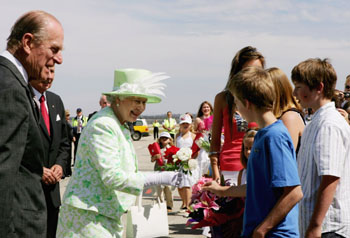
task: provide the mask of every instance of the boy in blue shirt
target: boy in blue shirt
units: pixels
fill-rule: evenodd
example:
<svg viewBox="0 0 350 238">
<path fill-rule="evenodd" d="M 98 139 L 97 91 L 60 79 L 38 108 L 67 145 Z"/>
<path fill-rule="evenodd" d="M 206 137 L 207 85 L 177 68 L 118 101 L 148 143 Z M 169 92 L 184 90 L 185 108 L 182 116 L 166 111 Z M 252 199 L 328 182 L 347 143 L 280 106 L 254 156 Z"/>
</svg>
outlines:
<svg viewBox="0 0 350 238">
<path fill-rule="evenodd" d="M 260 129 L 255 137 L 253 146 L 248 160 L 247 177 L 247 185 L 235 186 L 220 186 L 214 181 L 207 184 L 204 189 L 215 193 L 220 196 L 246 197 L 242 237 L 299 237 L 298 224 L 298 208 L 297 204 L 302 198 L 302 192 L 299 180 L 293 143 L 287 129 L 280 120 L 277 120 L 272 111 L 275 94 L 274 86 L 268 74 L 264 69 L 253 67 L 249 67 L 244 69 L 239 73 L 234 76 L 231 80 L 229 88 L 235 99 L 237 109 L 248 122 L 254 122 L 258 123 Z"/>
</svg>

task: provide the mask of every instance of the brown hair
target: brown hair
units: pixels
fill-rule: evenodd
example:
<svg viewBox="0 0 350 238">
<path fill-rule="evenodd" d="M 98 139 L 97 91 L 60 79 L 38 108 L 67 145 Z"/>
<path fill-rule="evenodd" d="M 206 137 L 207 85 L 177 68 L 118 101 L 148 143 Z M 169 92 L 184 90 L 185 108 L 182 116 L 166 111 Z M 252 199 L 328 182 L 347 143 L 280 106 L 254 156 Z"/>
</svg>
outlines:
<svg viewBox="0 0 350 238">
<path fill-rule="evenodd" d="M 204 104 L 208 104 L 211 110 L 210 115 L 214 114 L 213 113 L 213 108 L 211 104 L 212 103 L 207 102 L 209 101 L 205 101 L 201 103 L 199 109 L 197 113 L 197 117 L 202 117 L 203 115 L 202 108 Z"/>
<path fill-rule="evenodd" d="M 231 79 L 229 86 L 230 92 L 236 96 L 241 101 L 247 100 L 253 104 L 259 109 L 267 111 L 269 110 L 273 111 L 273 106 L 275 99 L 275 91 L 273 83 L 268 72 L 262 68 L 254 67 L 248 67 L 243 69 Z"/>
<path fill-rule="evenodd" d="M 328 99 L 331 99 L 334 93 L 334 90 L 336 85 L 337 77 L 336 73 L 334 69 L 327 58 L 323 60 L 319 58 L 315 58 L 313 59 L 309 59 L 302 62 L 293 68 L 291 77 L 293 82 L 302 83 L 308 86 L 310 90 L 316 89 L 321 83 L 324 85 L 323 92 L 323 96 Z"/>
<path fill-rule="evenodd" d="M 229 124 L 231 131 L 231 137 L 233 133 L 232 131 L 233 127 L 231 118 L 233 118 L 233 115 L 236 109 L 235 108 L 234 98 L 230 92 L 228 90 L 230 82 L 235 75 L 240 71 L 241 71 L 244 65 L 248 62 L 254 60 L 258 60 L 260 61 L 263 68 L 265 67 L 265 59 L 263 55 L 254 47 L 250 46 L 246 46 L 237 52 L 233 59 L 231 63 L 231 71 L 230 69 L 229 79 L 225 87 L 226 93 L 225 98 L 226 96 L 226 101 L 228 105 Z"/>
<path fill-rule="evenodd" d="M 162 144 L 160 140 L 162 137 L 159 137 L 157 141 L 161 149 L 163 149 L 163 148 Z M 167 138 L 170 140 L 169 145 L 172 146 L 174 145 L 172 137 L 168 138 L 168 137 L 165 138 Z"/>
<path fill-rule="evenodd" d="M 248 158 L 245 156 L 244 151 L 245 151 L 244 142 L 245 139 L 251 138 L 255 139 L 254 138 L 257 133 L 257 131 L 255 130 L 248 130 L 245 134 L 243 138 L 243 140 L 241 150 L 240 157 L 240 161 L 243 167 L 246 169 L 247 167 Z"/>
<path fill-rule="evenodd" d="M 11 32 L 7 40 L 7 50 L 17 50 L 21 44 L 22 38 L 26 33 L 31 33 L 34 37 L 34 43 L 38 44 L 45 40 L 48 37 L 46 29 L 46 25 L 48 24 L 48 18 L 59 22 L 54 16 L 46 12 L 37 10 L 38 11 L 31 11 L 23 15 L 16 21 L 11 30 Z"/>
<path fill-rule="evenodd" d="M 293 89 L 291 84 L 286 75 L 281 69 L 274 67 L 272 68 L 267 69 L 268 74 L 269 73 L 275 89 L 276 97 L 274 104 L 273 111 L 274 115 L 278 118 L 282 116 L 283 113 L 289 109 L 293 108 L 297 109 L 300 113 L 302 112 L 302 108 L 293 95 Z"/>
<path fill-rule="evenodd" d="M 350 82 L 350 76 L 349 74 L 346 78 L 345 85 L 346 87 L 346 84 Z"/>
</svg>

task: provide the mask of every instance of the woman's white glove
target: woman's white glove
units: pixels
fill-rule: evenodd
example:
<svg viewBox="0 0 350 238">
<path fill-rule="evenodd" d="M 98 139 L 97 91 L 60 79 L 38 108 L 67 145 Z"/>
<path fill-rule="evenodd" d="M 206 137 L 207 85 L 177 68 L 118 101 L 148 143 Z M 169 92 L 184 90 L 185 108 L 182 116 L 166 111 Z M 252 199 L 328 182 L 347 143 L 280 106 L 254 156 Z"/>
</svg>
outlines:
<svg viewBox="0 0 350 238">
<path fill-rule="evenodd" d="M 179 186 L 180 183 L 182 178 L 182 174 L 178 172 L 170 171 L 161 171 L 155 172 L 147 171 L 143 171 L 143 173 L 145 176 L 144 187 L 148 187 L 158 185 L 164 185 Z"/>
</svg>

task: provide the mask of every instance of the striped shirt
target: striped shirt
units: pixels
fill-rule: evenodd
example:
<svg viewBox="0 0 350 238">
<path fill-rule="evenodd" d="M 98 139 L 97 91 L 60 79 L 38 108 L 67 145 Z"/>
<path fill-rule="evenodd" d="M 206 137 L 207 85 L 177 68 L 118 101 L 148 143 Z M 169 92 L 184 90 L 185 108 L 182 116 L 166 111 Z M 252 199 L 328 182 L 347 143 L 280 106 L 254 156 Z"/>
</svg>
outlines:
<svg viewBox="0 0 350 238">
<path fill-rule="evenodd" d="M 345 237 L 350 237 L 350 164 L 350 127 L 336 109 L 334 103 L 330 102 L 318 109 L 314 115 L 311 122 L 305 127 L 301 140 L 301 146 L 298 155 L 298 169 L 304 196 L 299 205 L 299 221 L 300 237 L 304 237 L 314 210 L 317 198 L 317 193 L 321 182 L 322 176 L 327 175 L 335 176 L 340 178 L 333 200 L 327 212 L 322 225 L 322 233 L 327 232 L 334 232 Z"/>
</svg>

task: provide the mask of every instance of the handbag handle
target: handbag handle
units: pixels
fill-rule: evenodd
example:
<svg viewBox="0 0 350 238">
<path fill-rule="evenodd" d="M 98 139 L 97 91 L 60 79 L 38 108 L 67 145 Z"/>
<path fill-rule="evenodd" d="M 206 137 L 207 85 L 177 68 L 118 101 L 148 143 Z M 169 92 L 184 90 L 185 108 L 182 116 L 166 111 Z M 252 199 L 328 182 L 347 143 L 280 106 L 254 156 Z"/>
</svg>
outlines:
<svg viewBox="0 0 350 238">
<path fill-rule="evenodd" d="M 135 204 L 138 208 L 139 213 L 140 212 L 142 207 L 142 193 L 139 193 L 141 194 L 137 196 L 136 199 Z"/>
</svg>

